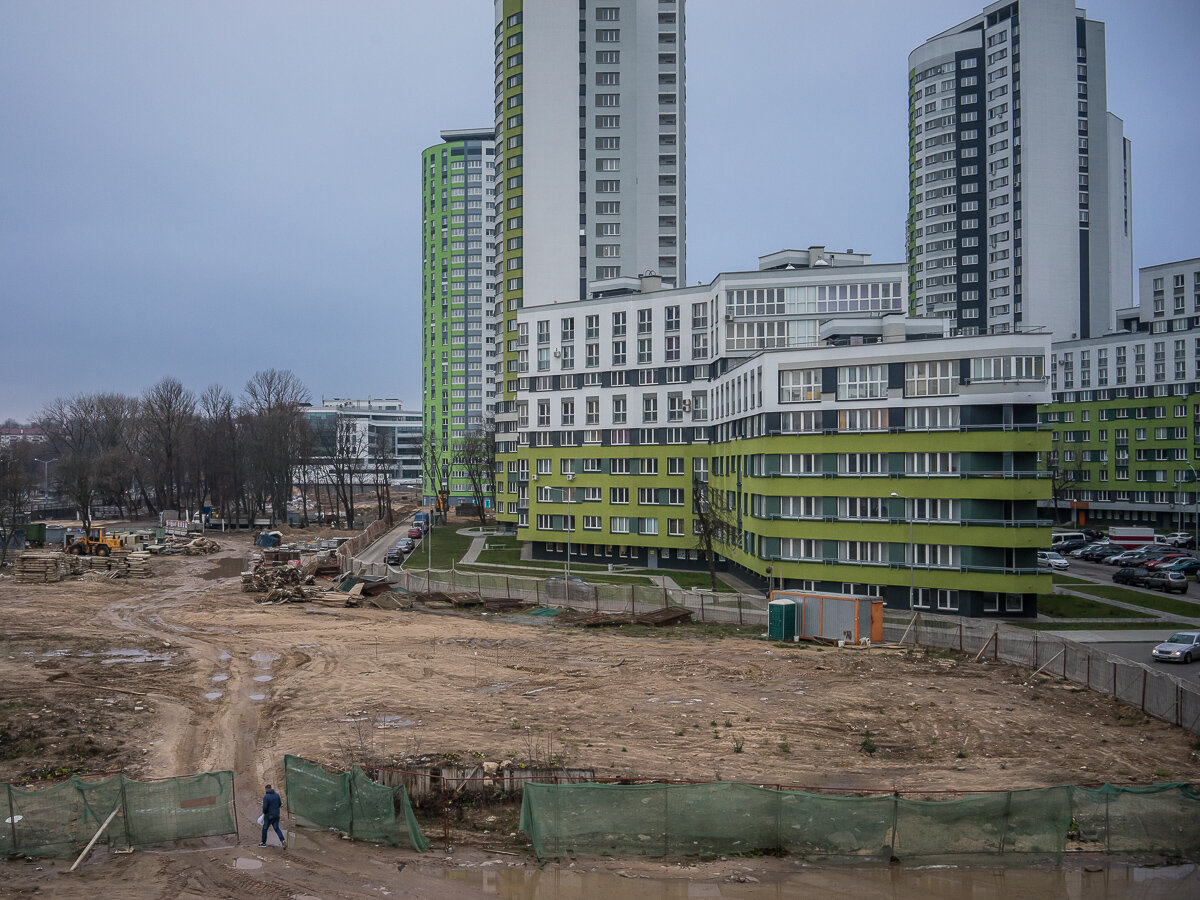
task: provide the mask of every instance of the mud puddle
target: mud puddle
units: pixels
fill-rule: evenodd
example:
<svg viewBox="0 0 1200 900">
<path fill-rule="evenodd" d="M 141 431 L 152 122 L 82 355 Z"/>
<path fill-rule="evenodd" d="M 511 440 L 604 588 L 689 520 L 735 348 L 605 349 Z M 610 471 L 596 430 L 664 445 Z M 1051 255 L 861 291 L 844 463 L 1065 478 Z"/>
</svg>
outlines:
<svg viewBox="0 0 1200 900">
<path fill-rule="evenodd" d="M 247 564 L 241 558 L 236 557 L 232 558 L 224 558 L 213 560 L 213 566 L 197 575 L 201 578 L 207 580 L 216 580 L 240 576 L 242 572 L 246 570 Z"/>
<path fill-rule="evenodd" d="M 695 898 L 721 898 L 725 900 L 809 900 L 813 897 L 838 898 L 888 897 L 892 900 L 958 900 L 964 896 L 979 900 L 1026 900 L 1033 897 L 1056 897 L 1071 900 L 1154 900 L 1196 895 L 1200 888 L 1200 873 L 1196 865 L 1130 866 L 1098 861 L 1084 868 L 1080 860 L 1059 867 L 1021 868 L 946 866 L 851 868 L 817 868 L 795 863 L 799 871 L 779 877 L 757 871 L 754 867 L 732 863 L 721 875 L 707 879 L 686 877 L 686 867 L 662 865 L 661 869 L 680 873 L 674 877 L 651 877 L 641 872 L 584 872 L 559 868 L 511 867 L 490 859 L 478 868 L 451 870 L 422 870 L 426 874 L 476 890 L 482 895 L 519 900 L 530 898 L 621 898 L 625 900 L 691 900 Z"/>
</svg>

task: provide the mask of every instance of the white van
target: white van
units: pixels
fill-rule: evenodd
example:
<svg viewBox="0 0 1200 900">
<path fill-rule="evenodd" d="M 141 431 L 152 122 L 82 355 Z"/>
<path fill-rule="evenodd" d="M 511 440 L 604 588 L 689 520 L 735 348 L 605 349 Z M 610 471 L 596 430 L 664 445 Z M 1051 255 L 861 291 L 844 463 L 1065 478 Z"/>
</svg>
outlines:
<svg viewBox="0 0 1200 900">
<path fill-rule="evenodd" d="M 1087 536 L 1081 532 L 1056 532 L 1052 534 L 1051 547 L 1063 542 L 1080 540 L 1084 541 L 1088 540 Z"/>
</svg>

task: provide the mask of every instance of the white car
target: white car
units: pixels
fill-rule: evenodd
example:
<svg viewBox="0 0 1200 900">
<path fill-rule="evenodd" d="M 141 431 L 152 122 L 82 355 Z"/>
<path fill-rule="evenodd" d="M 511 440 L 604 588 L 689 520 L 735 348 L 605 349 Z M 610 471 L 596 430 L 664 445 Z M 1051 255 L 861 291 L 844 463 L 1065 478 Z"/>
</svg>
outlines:
<svg viewBox="0 0 1200 900">
<path fill-rule="evenodd" d="M 1176 546 L 1180 543 L 1188 540 L 1193 537 L 1192 533 L 1179 531 L 1172 533 L 1166 535 L 1164 539 L 1166 543 Z"/>
<path fill-rule="evenodd" d="M 1056 551 L 1037 551 L 1038 565 L 1060 570 L 1069 568 L 1070 564 L 1068 560 Z"/>
</svg>

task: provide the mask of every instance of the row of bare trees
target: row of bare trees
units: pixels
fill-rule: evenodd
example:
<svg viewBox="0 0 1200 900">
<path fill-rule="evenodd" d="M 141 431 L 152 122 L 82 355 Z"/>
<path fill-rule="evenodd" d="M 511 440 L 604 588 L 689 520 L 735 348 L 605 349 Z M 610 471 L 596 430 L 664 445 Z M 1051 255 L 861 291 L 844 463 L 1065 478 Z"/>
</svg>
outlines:
<svg viewBox="0 0 1200 900">
<path fill-rule="evenodd" d="M 292 372 L 269 369 L 254 374 L 238 398 L 216 384 L 197 395 L 176 379 L 166 376 L 138 397 L 104 392 L 56 399 L 47 405 L 37 419 L 56 458 L 55 480 L 68 500 L 79 510 L 87 525 L 93 504 L 115 505 L 126 515 L 139 508 L 151 514 L 167 509 L 197 509 L 208 504 L 226 518 L 284 517 L 292 493 L 295 466 L 304 453 L 308 434 L 302 409 L 310 403 L 308 391 Z"/>
</svg>

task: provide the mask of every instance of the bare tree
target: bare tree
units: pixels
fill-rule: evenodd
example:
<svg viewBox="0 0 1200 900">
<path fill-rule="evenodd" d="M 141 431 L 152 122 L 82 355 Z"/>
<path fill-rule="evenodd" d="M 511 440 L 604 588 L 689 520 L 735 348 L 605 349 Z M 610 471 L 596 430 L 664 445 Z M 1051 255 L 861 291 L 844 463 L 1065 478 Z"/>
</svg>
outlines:
<svg viewBox="0 0 1200 900">
<path fill-rule="evenodd" d="M 85 529 L 90 526 L 91 505 L 97 493 L 99 480 L 99 449 L 94 426 L 98 418 L 98 395 L 78 395 L 71 398 L 57 398 L 45 407 L 37 420 L 59 460 L 58 470 L 64 493 L 77 508 Z"/>
<path fill-rule="evenodd" d="M 377 502 L 377 517 L 386 520 L 389 527 L 393 526 L 394 520 L 391 492 L 391 483 L 396 463 L 395 447 L 396 443 L 396 429 L 377 425 L 373 443 L 373 451 L 375 479 L 374 484 Z"/>
<path fill-rule="evenodd" d="M 32 446 L 26 440 L 0 445 L 0 566 L 5 562 L 9 544 L 16 531 L 25 521 L 30 509 L 30 496 L 36 485 L 36 479 L 33 473 L 34 460 Z"/>
<path fill-rule="evenodd" d="M 146 436 L 146 444 L 155 491 L 160 507 L 180 508 L 182 504 L 183 460 L 186 444 L 190 442 L 189 432 L 193 426 L 196 403 L 195 395 L 174 378 L 165 377 L 146 391 L 142 399 L 142 418 Z"/>
<path fill-rule="evenodd" d="M 454 467 L 465 474 L 471 486 L 472 499 L 480 525 L 487 525 L 487 509 L 495 505 L 495 430 L 494 421 L 489 419 L 482 427 L 466 432 L 455 445 Z"/>
<path fill-rule="evenodd" d="M 710 576 L 712 589 L 717 590 L 716 558 L 718 554 L 724 555 L 724 548 L 737 547 L 741 538 L 741 531 L 735 514 L 720 491 L 711 488 L 707 480 L 698 474 L 693 477 L 693 532 L 697 539 L 696 548 L 704 554 Z"/>
<path fill-rule="evenodd" d="M 422 431 L 421 456 L 422 476 L 424 491 L 431 498 L 431 506 L 436 510 L 443 483 L 448 482 L 448 466 L 439 449 L 439 442 L 437 433 L 434 428 L 427 426 Z"/>
<path fill-rule="evenodd" d="M 287 504 L 291 497 L 294 470 L 300 444 L 302 407 L 309 404 L 309 392 L 291 371 L 268 369 L 255 374 L 246 384 L 244 405 L 247 415 L 247 436 L 254 464 L 255 490 L 260 508 L 270 502 L 273 520 L 286 515 Z"/>
</svg>

